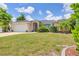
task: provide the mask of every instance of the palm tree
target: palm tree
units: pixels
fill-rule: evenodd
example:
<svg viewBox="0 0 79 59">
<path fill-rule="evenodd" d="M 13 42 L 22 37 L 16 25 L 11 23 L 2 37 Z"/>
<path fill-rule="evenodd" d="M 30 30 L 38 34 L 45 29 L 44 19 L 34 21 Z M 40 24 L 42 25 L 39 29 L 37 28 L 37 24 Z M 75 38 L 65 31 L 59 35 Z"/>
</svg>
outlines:
<svg viewBox="0 0 79 59">
<path fill-rule="evenodd" d="M 63 20 L 65 21 L 61 21 L 59 24 L 59 27 L 62 32 L 70 32 L 71 28 L 70 24 L 68 20 Z"/>
<path fill-rule="evenodd" d="M 1 8 L 0 9 L 0 22 L 2 22 L 2 27 L 4 32 L 7 32 L 9 27 L 9 23 L 11 20 L 12 16 L 6 12 L 7 11 Z"/>
</svg>

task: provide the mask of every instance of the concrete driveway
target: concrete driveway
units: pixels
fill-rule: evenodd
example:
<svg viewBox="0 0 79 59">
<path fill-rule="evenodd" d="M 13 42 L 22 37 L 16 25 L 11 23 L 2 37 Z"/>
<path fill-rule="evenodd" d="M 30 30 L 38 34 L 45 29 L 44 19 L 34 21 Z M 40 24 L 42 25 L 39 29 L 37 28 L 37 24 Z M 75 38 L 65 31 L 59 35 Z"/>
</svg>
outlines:
<svg viewBox="0 0 79 59">
<path fill-rule="evenodd" d="M 5 33 L 0 33 L 0 37 L 2 37 L 11 35 L 22 34 L 29 34 L 33 32 L 7 32 Z"/>
</svg>

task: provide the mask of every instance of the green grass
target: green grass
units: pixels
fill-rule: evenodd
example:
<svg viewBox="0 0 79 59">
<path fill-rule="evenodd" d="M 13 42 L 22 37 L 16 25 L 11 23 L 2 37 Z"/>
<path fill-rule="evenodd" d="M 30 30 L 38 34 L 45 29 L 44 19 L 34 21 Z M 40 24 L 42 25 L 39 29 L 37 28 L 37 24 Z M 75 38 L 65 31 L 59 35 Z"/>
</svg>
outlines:
<svg viewBox="0 0 79 59">
<path fill-rule="evenodd" d="M 2 22 L 0 22 L 0 27 L 2 27 Z"/>
<path fill-rule="evenodd" d="M 51 53 L 52 49 L 55 53 L 60 54 L 60 53 L 62 49 L 62 47 L 60 46 L 56 46 L 59 45 L 71 45 L 75 44 L 73 39 L 71 35 L 72 34 L 66 34 L 52 33 L 34 33 L 30 34 L 21 34 L 9 36 L 4 37 L 0 37 L 0 55 L 18 55 L 16 56 L 21 55 L 28 55 L 26 56 L 31 55 L 48 55 Z"/>
</svg>

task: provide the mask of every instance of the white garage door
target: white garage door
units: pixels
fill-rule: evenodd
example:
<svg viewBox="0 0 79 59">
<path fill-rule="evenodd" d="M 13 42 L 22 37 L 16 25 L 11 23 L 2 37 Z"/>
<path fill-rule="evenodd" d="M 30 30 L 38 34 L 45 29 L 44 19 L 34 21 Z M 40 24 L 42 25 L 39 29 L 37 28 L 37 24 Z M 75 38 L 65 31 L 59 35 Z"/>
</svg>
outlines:
<svg viewBox="0 0 79 59">
<path fill-rule="evenodd" d="M 28 26 L 26 25 L 15 25 L 13 29 L 15 29 L 12 31 L 19 32 L 24 32 L 28 31 Z"/>
</svg>

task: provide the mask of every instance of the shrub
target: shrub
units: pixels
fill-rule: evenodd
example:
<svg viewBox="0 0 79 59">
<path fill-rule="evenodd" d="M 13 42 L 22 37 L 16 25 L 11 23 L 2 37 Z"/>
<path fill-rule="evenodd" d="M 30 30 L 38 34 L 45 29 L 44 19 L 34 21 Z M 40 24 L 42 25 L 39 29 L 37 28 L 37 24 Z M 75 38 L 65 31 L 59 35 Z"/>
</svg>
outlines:
<svg viewBox="0 0 79 59">
<path fill-rule="evenodd" d="M 73 31 L 72 29 L 72 34 L 75 42 L 76 42 L 78 52 L 79 50 L 79 19 L 77 20 L 76 21 L 75 29 Z"/>
<path fill-rule="evenodd" d="M 6 25 L 2 27 L 3 31 L 4 32 L 8 32 L 10 29 L 8 25 Z"/>
<path fill-rule="evenodd" d="M 57 32 L 57 27 L 53 26 L 50 26 L 49 29 L 50 32 Z"/>
<path fill-rule="evenodd" d="M 41 27 L 36 31 L 41 32 L 49 32 L 48 28 L 47 28 L 44 26 Z"/>
<path fill-rule="evenodd" d="M 79 51 L 79 31 L 77 31 L 76 29 L 72 31 L 72 33 L 74 40 L 75 41 L 77 46 L 77 50 Z"/>
</svg>

